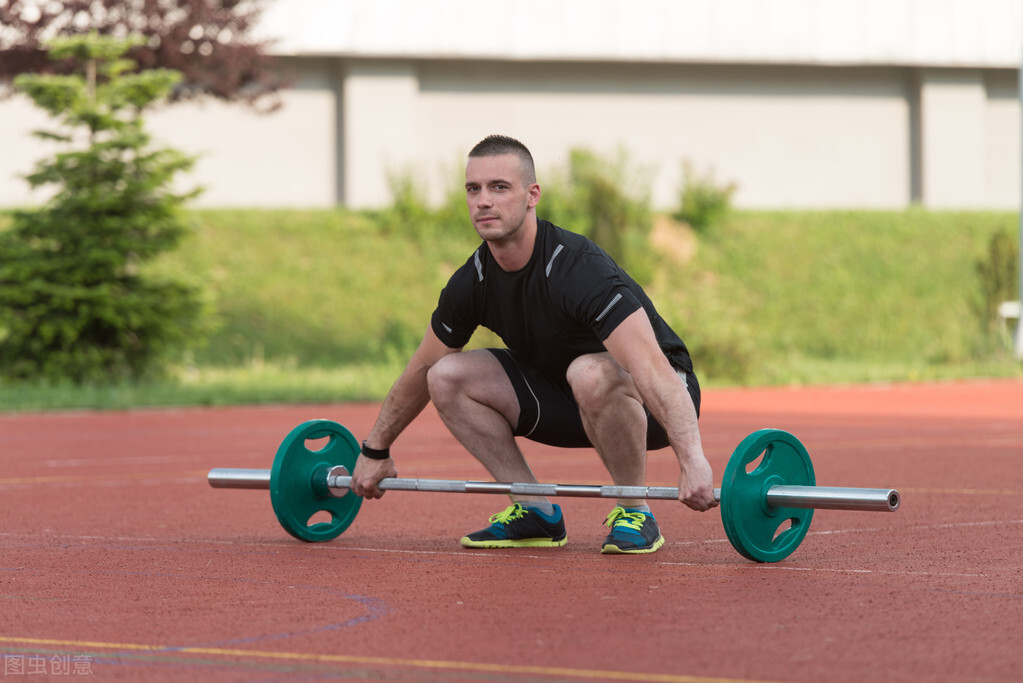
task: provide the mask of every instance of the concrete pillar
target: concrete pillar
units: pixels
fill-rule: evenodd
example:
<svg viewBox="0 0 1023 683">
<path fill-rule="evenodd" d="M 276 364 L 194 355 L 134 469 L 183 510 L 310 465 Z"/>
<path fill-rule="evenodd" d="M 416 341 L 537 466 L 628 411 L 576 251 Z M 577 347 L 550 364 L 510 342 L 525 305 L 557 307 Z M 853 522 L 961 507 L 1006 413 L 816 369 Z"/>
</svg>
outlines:
<svg viewBox="0 0 1023 683">
<path fill-rule="evenodd" d="M 925 69 L 920 72 L 919 85 L 920 194 L 923 205 L 929 208 L 984 208 L 987 199 L 986 182 L 986 147 L 987 97 L 982 71 L 959 69 L 953 70 Z"/>
<path fill-rule="evenodd" d="M 342 188 L 341 201 L 350 208 L 371 208 L 390 204 L 391 194 L 387 179 L 390 175 L 408 170 L 422 145 L 416 138 L 415 114 L 419 87 L 418 73 L 411 61 L 359 61 L 345 64 L 341 92 L 342 169 L 340 173 Z"/>
</svg>

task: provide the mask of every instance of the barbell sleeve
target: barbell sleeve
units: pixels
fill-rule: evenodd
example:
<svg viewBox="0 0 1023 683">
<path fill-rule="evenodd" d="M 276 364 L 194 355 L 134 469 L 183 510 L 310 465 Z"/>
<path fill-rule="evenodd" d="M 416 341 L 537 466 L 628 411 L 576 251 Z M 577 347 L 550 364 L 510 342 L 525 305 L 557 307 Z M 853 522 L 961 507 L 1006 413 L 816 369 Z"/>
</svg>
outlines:
<svg viewBox="0 0 1023 683">
<path fill-rule="evenodd" d="M 485 482 L 480 481 L 386 478 L 377 484 L 381 491 L 397 490 L 427 492 L 509 494 L 555 497 L 620 498 L 676 500 L 680 489 L 673 487 Z M 897 489 L 882 489 L 806 486 L 776 485 L 768 488 L 765 495 L 768 505 L 775 507 L 894 512 L 900 507 L 901 497 Z M 270 489 L 270 470 L 215 468 L 209 471 L 208 482 L 214 488 L 256 489 Z M 336 467 L 326 472 L 324 484 L 336 498 L 346 495 L 351 487 L 351 478 L 345 467 Z M 721 499 L 721 489 L 714 489 L 716 501 Z"/>
<path fill-rule="evenodd" d="M 271 470 L 259 469 L 214 468 L 209 471 L 207 478 L 209 485 L 214 488 L 243 489 L 269 489 L 271 480 Z"/>
</svg>

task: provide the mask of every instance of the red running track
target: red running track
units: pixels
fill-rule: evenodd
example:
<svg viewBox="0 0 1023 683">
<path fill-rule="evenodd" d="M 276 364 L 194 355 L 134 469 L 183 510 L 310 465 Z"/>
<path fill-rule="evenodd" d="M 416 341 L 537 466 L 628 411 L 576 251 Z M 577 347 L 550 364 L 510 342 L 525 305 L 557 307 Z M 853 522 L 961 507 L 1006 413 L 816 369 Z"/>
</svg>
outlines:
<svg viewBox="0 0 1023 683">
<path fill-rule="evenodd" d="M 705 391 L 703 441 L 719 481 L 731 449 L 749 432 L 762 427 L 787 428 L 809 447 L 820 485 L 900 488 L 903 508 L 895 514 L 819 510 L 804 544 L 782 563 L 761 566 L 743 559 L 727 544 L 718 512 L 698 514 L 672 502 L 652 502 L 668 543 L 650 556 L 601 556 L 598 550 L 611 500 L 565 499 L 570 543 L 551 550 L 464 551 L 456 541 L 506 504 L 502 497 L 393 492 L 366 504 L 346 534 L 323 545 L 296 542 L 278 527 L 266 492 L 211 490 L 204 479 L 211 466 L 269 468 L 278 443 L 298 423 L 316 417 L 332 417 L 364 436 L 375 415 L 375 405 L 337 405 L 0 415 L 0 638 L 5 678 L 91 674 L 98 680 L 206 681 L 375 679 L 394 681 L 1011 681 L 1023 674 L 1023 381 L 981 381 L 904 385 Z M 401 477 L 485 479 L 485 474 L 428 411 L 395 446 Z M 528 443 L 524 446 L 541 481 L 606 484 L 607 478 L 592 450 L 557 450 Z M 650 484 L 675 485 L 677 466 L 668 450 L 650 454 Z"/>
</svg>

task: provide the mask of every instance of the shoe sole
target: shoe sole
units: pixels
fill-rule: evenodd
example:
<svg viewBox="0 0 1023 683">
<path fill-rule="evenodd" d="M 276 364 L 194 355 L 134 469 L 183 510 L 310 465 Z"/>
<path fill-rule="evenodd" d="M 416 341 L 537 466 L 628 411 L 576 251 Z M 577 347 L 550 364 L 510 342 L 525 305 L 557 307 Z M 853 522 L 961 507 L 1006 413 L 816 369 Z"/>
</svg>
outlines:
<svg viewBox="0 0 1023 683">
<path fill-rule="evenodd" d="M 662 547 L 665 541 L 662 535 L 651 546 L 639 548 L 628 548 L 624 549 L 612 544 L 607 544 L 602 547 L 601 554 L 647 554 L 652 553 Z"/>
<path fill-rule="evenodd" d="M 474 541 L 464 536 L 460 541 L 463 548 L 484 549 L 518 548 L 555 547 L 561 547 L 567 544 L 567 536 L 560 539 L 538 538 L 526 539 Z"/>
</svg>

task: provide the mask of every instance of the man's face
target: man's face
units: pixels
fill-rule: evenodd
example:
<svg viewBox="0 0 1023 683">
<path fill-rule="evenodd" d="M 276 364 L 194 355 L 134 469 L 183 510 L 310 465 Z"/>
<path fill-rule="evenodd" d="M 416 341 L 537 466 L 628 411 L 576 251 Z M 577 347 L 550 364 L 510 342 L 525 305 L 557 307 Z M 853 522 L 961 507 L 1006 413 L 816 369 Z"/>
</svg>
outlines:
<svg viewBox="0 0 1023 683">
<path fill-rule="evenodd" d="M 514 153 L 494 156 L 470 157 L 466 167 L 466 196 L 470 217 L 479 236 L 486 241 L 501 242 L 515 236 L 524 225 L 529 209 L 535 207 L 540 195 L 540 188 L 536 183 L 526 184 L 520 159 Z"/>
</svg>

